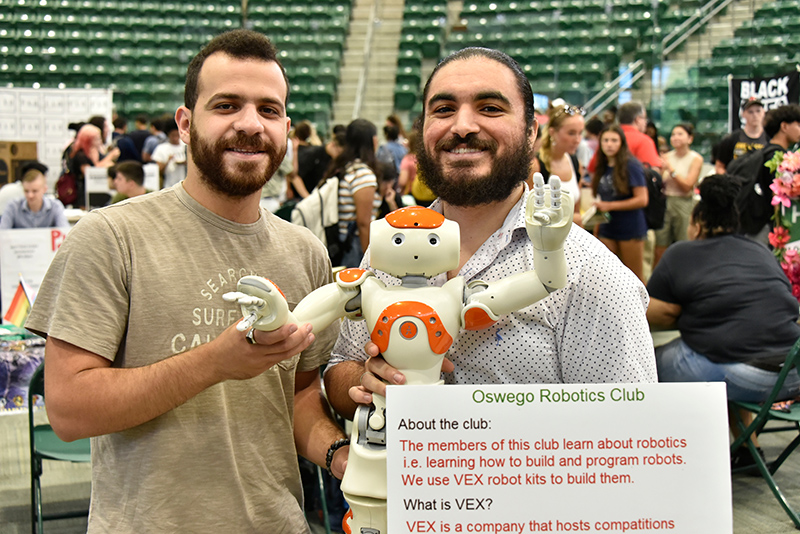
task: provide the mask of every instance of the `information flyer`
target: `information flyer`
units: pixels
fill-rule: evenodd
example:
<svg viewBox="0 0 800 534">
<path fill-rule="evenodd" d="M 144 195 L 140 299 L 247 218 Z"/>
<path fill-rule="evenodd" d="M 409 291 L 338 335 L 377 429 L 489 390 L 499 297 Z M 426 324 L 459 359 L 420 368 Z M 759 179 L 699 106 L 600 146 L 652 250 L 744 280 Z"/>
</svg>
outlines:
<svg viewBox="0 0 800 534">
<path fill-rule="evenodd" d="M 388 525 L 390 534 L 426 532 L 515 533 L 548 532 L 610 532 L 732 533 L 732 514 L 725 387 L 722 383 L 691 384 L 628 384 L 481 386 L 391 386 L 387 388 L 387 433 Z"/>
</svg>

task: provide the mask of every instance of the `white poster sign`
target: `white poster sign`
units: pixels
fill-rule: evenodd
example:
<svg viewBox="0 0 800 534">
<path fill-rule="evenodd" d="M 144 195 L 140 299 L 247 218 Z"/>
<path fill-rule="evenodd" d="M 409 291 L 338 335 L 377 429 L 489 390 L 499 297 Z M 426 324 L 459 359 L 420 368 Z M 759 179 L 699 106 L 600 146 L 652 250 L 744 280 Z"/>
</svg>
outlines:
<svg viewBox="0 0 800 534">
<path fill-rule="evenodd" d="M 725 386 L 721 383 L 694 384 L 622 384 L 479 386 L 389 386 L 387 396 L 388 531 L 394 534 L 424 532 L 558 532 L 621 533 L 625 532 L 732 533 L 732 513 Z"/>
<path fill-rule="evenodd" d="M 63 242 L 70 228 L 38 228 L 36 229 L 16 229 L 0 231 L 0 294 L 2 298 L 2 311 L 0 317 L 4 316 L 13 298 L 21 275 L 32 290 L 37 291 L 56 252 Z"/>
</svg>

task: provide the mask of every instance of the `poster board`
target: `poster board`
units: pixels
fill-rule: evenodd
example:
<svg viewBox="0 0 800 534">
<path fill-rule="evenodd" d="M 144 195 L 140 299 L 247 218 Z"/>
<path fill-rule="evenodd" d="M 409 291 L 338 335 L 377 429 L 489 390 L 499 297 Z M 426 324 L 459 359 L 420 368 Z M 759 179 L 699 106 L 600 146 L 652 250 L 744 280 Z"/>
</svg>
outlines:
<svg viewBox="0 0 800 534">
<path fill-rule="evenodd" d="M 732 512 L 725 385 L 721 383 L 689 384 L 620 384 L 485 386 L 388 386 L 387 391 L 387 429 L 388 531 L 394 533 L 425 532 L 617 532 L 732 533 Z"/>
<path fill-rule="evenodd" d="M 68 124 L 75 122 L 86 122 L 90 118 L 97 115 L 104 116 L 110 123 L 113 109 L 112 101 L 113 93 L 110 89 L 55 89 L 0 88 L 0 141 L 31 141 L 37 143 L 38 159 L 48 167 L 48 183 L 52 191 L 60 172 L 60 164 L 62 152 L 73 137 L 75 132 L 68 130 Z"/>
<path fill-rule="evenodd" d="M 2 299 L 2 309 L 0 317 L 4 316 L 14 296 L 21 275 L 34 291 L 38 291 L 45 274 L 55 254 L 63 242 L 70 228 L 37 228 L 35 229 L 22 229 L 0 230 L 0 295 Z"/>
<path fill-rule="evenodd" d="M 796 71 L 768 77 L 740 78 L 729 77 L 729 132 L 742 128 L 742 106 L 751 98 L 755 98 L 761 101 L 766 111 L 792 103 L 797 104 L 800 100 L 800 72 Z"/>
</svg>

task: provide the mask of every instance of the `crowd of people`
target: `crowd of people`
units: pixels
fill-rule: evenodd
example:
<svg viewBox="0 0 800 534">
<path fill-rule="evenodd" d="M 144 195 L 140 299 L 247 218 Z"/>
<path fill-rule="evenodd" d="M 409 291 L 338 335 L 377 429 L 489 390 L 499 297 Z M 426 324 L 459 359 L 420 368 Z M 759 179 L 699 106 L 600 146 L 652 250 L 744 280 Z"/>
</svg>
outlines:
<svg viewBox="0 0 800 534">
<path fill-rule="evenodd" d="M 631 101 L 601 116 L 585 118 L 581 109 L 559 100 L 539 114 L 525 72 L 512 58 L 496 50 L 469 48 L 451 54 L 434 69 L 422 92 L 423 111 L 408 132 L 398 116 L 387 117 L 381 144 L 376 124 L 359 118 L 321 137 L 308 122 L 291 126 L 286 110 L 288 83 L 273 43 L 257 32 L 237 30 L 213 38 L 191 62 L 187 74 L 185 103 L 169 121 L 137 118 L 134 132 L 115 119 L 112 145 L 104 146 L 109 124 L 92 120 L 81 126 L 65 155 L 66 167 L 80 179 L 88 166 L 108 167 L 116 191 L 114 207 L 92 211 L 69 235 L 43 281 L 26 327 L 47 337 L 45 376 L 51 425 L 64 440 L 92 437 L 93 482 L 89 532 L 167 530 L 307 533 L 297 452 L 341 479 L 349 449 L 321 394 L 320 371 L 331 406 L 344 417 L 406 378 L 382 359 L 363 321 L 346 320 L 318 333 L 308 325 L 286 325 L 272 332 L 237 330 L 238 310 L 220 300 L 244 272 L 274 279 L 292 308 L 309 292 L 333 281 L 327 250 L 307 232 L 273 214 L 309 195 L 327 177 L 339 178 L 339 239 L 346 249 L 342 265 L 370 269 L 369 223 L 410 197 L 461 225 L 459 267 L 428 282 L 439 287 L 455 276 L 489 282 L 535 268 L 533 246 L 524 226 L 530 180 L 535 172 L 559 176 L 576 203 L 573 225 L 564 244 L 567 283 L 530 307 L 503 316 L 492 328 L 462 334 L 449 350 L 442 377 L 447 384 L 611 383 L 671 381 L 725 381 L 730 398 L 758 400 L 775 380 L 777 365 L 800 334 L 797 299 L 769 250 L 757 240 L 770 220 L 757 220 L 750 237 L 742 236 L 735 181 L 723 172 L 737 158 L 765 146 L 786 151 L 800 140 L 800 106 L 789 105 L 764 113 L 758 100 L 745 103 L 745 128 L 724 139 L 717 151 L 716 175 L 702 177 L 702 158 L 691 149 L 695 128 L 683 123 L 672 128 L 669 151 L 649 129 L 644 105 Z M 647 172 L 660 172 L 668 201 L 664 226 L 655 234 L 652 275 L 645 276 Z M 59 216 L 64 207 L 33 195 L 45 170 L 34 166 L 22 178 L 27 203 L 9 204 L 0 222 Z M 164 188 L 152 193 L 144 189 L 142 163 L 157 162 Z M 650 327 L 678 328 L 682 338 L 654 351 Z M 585 229 L 579 202 L 587 191 L 604 222 Z M 800 394 L 800 381 L 787 382 L 786 396 Z M 769 294 L 770 314 L 752 297 Z M 389 286 L 401 281 L 379 271 L 374 274 Z M 768 203 L 770 175 L 759 178 Z M 163 477 L 165 466 L 183 476 Z"/>
</svg>

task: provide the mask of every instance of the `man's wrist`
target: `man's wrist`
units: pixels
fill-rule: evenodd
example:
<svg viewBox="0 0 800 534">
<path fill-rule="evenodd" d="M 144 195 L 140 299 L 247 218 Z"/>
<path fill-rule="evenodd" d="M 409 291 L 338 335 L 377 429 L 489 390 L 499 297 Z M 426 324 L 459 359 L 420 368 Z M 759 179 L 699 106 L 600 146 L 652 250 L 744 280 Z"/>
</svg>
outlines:
<svg viewBox="0 0 800 534">
<path fill-rule="evenodd" d="M 334 455 L 337 450 L 350 444 L 350 439 L 346 438 L 342 438 L 333 442 L 330 446 L 327 452 L 326 457 L 326 470 L 330 476 L 335 477 L 332 471 L 331 466 L 333 459 Z"/>
</svg>

